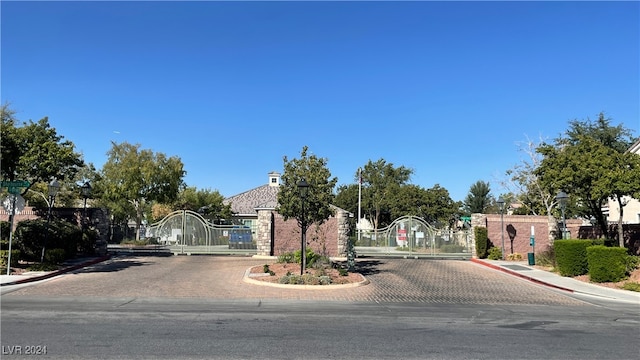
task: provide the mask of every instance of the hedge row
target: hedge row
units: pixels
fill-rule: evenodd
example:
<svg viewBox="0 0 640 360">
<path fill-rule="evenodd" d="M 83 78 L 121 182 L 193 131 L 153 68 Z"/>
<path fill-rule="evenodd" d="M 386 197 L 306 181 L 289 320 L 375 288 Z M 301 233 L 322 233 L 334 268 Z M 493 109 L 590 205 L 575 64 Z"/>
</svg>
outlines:
<svg viewBox="0 0 640 360">
<path fill-rule="evenodd" d="M 588 272 L 587 252 L 586 250 L 588 246 L 593 246 L 593 242 L 590 240 L 556 240 L 554 244 L 556 260 L 560 275 L 565 276 L 574 276 L 583 275 Z"/>
<path fill-rule="evenodd" d="M 554 246 L 557 266 L 559 273 L 563 276 L 575 276 L 589 274 L 590 281 L 597 282 L 615 282 L 623 280 L 627 275 L 637 267 L 640 261 L 638 257 L 628 255 L 626 248 L 604 246 L 604 240 L 556 240 Z"/>
</svg>

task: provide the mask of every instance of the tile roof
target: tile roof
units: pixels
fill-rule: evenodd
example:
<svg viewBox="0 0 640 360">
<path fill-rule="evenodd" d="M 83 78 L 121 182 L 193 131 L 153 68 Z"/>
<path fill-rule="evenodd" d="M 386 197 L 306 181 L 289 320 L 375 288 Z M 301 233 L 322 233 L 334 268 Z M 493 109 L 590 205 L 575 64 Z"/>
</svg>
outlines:
<svg viewBox="0 0 640 360">
<path fill-rule="evenodd" d="M 276 209 L 277 203 L 277 195 L 279 190 L 279 186 L 271 186 L 267 184 L 227 198 L 223 202 L 226 204 L 231 204 L 232 211 L 237 215 L 257 215 L 256 208 Z"/>
</svg>

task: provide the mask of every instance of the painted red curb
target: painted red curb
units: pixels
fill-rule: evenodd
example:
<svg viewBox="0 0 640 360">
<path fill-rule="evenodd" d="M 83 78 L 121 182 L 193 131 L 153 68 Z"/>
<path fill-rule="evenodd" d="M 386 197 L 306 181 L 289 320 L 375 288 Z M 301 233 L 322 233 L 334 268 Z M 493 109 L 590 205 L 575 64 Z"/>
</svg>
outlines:
<svg viewBox="0 0 640 360">
<path fill-rule="evenodd" d="M 574 293 L 574 290 L 560 286 L 548 283 L 538 279 L 530 277 L 503 267 L 475 258 L 471 258 L 472 262 L 486 266 L 496 270 L 498 270 L 524 279 L 538 284 L 554 288 L 572 293 Z"/>
<path fill-rule="evenodd" d="M 110 259 L 111 257 L 110 255 L 106 255 L 83 263 L 78 264 L 54 271 L 43 275 L 31 277 L 23 279 L 8 283 L 4 283 L 0 284 L 0 286 L 12 285 L 16 285 L 31 282 L 43 280 L 53 277 L 88 266 Z"/>
</svg>

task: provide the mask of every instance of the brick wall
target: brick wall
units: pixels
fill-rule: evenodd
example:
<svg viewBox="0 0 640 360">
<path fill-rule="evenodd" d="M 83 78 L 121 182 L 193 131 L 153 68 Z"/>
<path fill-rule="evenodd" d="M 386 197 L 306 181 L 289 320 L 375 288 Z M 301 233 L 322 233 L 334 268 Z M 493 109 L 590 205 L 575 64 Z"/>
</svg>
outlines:
<svg viewBox="0 0 640 360">
<path fill-rule="evenodd" d="M 560 238 L 554 217 L 540 216 L 504 215 L 502 220 L 500 214 L 473 214 L 472 219 L 472 226 L 482 226 L 487 228 L 488 235 L 489 239 L 495 247 L 502 248 L 502 237 L 504 234 L 504 242 L 505 254 L 518 253 L 523 255 L 530 252 L 538 253 L 548 250 L 550 246 L 556 238 Z M 568 233 L 569 232 L 571 238 L 578 238 L 582 224 L 582 220 L 572 219 L 566 220 Z M 533 226 L 535 237 L 535 251 L 530 245 L 531 230 Z"/>
<path fill-rule="evenodd" d="M 331 217 L 321 225 L 313 224 L 308 227 L 306 234 L 306 246 L 311 249 L 316 253 L 328 256 L 336 256 L 339 254 L 338 247 L 338 219 L 335 217 Z M 274 255 L 277 256 L 289 252 L 293 252 L 301 249 L 301 235 L 297 220 L 291 219 L 285 221 L 281 214 L 274 214 Z"/>
<path fill-rule="evenodd" d="M 42 211 L 32 207 L 25 207 L 20 213 L 15 215 L 14 220 L 14 231 L 19 221 L 29 220 L 33 220 L 37 219 L 41 217 L 40 215 L 46 216 L 46 209 L 44 214 L 42 214 Z M 10 214 L 5 211 L 4 209 L 0 209 L 0 221 L 4 221 L 9 222 L 10 220 Z"/>
</svg>

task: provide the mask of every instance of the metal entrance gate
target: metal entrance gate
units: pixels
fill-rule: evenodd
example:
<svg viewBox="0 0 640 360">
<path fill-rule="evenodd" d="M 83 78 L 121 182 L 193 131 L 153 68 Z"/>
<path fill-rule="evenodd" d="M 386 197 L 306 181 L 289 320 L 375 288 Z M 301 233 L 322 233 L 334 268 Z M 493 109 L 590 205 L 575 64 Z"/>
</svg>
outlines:
<svg viewBox="0 0 640 360">
<path fill-rule="evenodd" d="M 148 237 L 152 237 L 167 249 L 175 254 L 210 254 L 217 253 L 226 254 L 233 253 L 253 254 L 257 253 L 252 229 L 244 226 L 228 225 L 215 225 L 194 211 L 186 210 L 179 210 L 173 212 L 157 223 L 150 226 L 147 231 Z"/>
<path fill-rule="evenodd" d="M 366 231 L 361 231 L 360 239 L 356 243 L 355 248 L 357 255 L 376 256 L 427 257 L 472 258 L 472 252 L 470 230 L 437 229 L 430 225 L 422 217 L 406 216 L 397 219 L 390 225 L 382 229 Z"/>
</svg>

